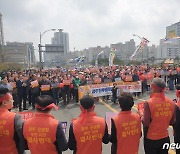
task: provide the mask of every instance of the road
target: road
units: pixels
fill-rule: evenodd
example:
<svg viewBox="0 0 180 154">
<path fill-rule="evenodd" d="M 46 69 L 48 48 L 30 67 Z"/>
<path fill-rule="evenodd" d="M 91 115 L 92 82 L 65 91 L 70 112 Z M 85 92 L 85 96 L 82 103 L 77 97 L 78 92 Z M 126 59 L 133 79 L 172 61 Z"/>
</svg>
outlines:
<svg viewBox="0 0 180 154">
<path fill-rule="evenodd" d="M 59 111 L 51 111 L 51 114 L 57 119 L 61 121 L 67 121 L 68 123 L 68 128 L 73 118 L 77 118 L 79 116 L 80 112 L 79 104 L 77 104 L 72 101 L 66 107 L 60 104 L 59 107 Z M 95 111 L 97 115 L 101 117 L 105 117 L 105 113 L 108 112 L 119 112 L 120 110 L 118 104 L 114 104 L 109 100 L 107 101 L 100 101 L 95 103 Z M 132 109 L 133 113 L 137 111 L 137 104 L 149 98 L 149 94 L 147 93 L 138 98 L 134 98 L 135 104 Z M 111 143 L 107 144 L 108 145 L 103 144 L 103 154 L 110 154 L 110 151 Z M 141 140 L 139 148 L 139 154 L 144 154 L 143 144 L 142 137 Z M 172 92 L 166 92 L 166 96 L 173 99 L 175 98 L 175 93 L 174 91 Z M 170 126 L 169 130 L 170 134 L 171 142 L 173 142 L 172 132 L 172 128 Z M 72 154 L 72 151 L 68 150 L 62 153 L 66 154 Z M 173 154 L 175 153 L 172 149 L 171 151 L 170 149 L 169 154 Z M 66 136 L 68 139 L 68 131 L 67 129 Z"/>
</svg>

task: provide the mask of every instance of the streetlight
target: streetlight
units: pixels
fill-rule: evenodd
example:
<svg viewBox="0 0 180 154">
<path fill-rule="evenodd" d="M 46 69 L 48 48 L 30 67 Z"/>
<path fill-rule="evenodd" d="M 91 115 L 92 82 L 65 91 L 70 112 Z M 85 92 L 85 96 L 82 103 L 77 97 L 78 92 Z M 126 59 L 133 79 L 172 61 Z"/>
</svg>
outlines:
<svg viewBox="0 0 180 154">
<path fill-rule="evenodd" d="M 47 30 L 42 33 L 40 31 L 40 44 L 38 45 L 39 49 L 39 57 L 40 65 L 40 69 L 43 69 L 42 54 L 42 48 L 40 47 L 42 47 L 41 43 L 42 39 L 42 37 L 46 32 L 50 31 L 54 31 L 57 29 L 51 29 Z"/>
<path fill-rule="evenodd" d="M 99 54 L 100 56 L 103 52 L 104 54 L 104 51 L 102 51 L 99 53 L 98 54 L 95 60 L 95 66 L 98 67 L 98 60 Z"/>
<path fill-rule="evenodd" d="M 140 40 L 144 39 L 138 35 L 134 34 L 132 35 L 135 36 L 136 36 L 140 38 Z"/>
</svg>

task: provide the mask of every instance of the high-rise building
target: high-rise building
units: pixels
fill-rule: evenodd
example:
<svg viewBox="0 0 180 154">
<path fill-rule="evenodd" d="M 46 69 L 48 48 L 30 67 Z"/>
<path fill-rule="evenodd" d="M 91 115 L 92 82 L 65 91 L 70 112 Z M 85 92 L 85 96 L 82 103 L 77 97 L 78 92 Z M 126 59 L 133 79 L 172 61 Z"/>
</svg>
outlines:
<svg viewBox="0 0 180 154">
<path fill-rule="evenodd" d="M 64 56 L 65 55 L 69 54 L 69 37 L 68 33 L 64 33 L 62 29 L 59 29 L 59 32 L 55 32 L 54 35 L 55 36 L 51 39 L 52 43 L 53 44 L 46 44 L 45 47 L 45 51 L 43 55 L 44 55 L 44 65 L 46 66 L 55 65 L 59 65 L 63 62 L 65 61 Z"/>
<path fill-rule="evenodd" d="M 4 47 L 4 61 L 10 63 L 19 63 L 24 65 L 28 67 L 30 67 L 36 62 L 35 58 L 34 49 L 33 43 L 29 42 L 24 43 L 18 42 L 7 42 L 5 46 Z"/>
<path fill-rule="evenodd" d="M 176 22 L 178 23 L 175 23 L 171 25 L 166 27 L 166 38 L 171 38 L 179 36 L 180 38 L 180 22 Z"/>
<path fill-rule="evenodd" d="M 56 45 L 63 46 L 64 50 L 64 54 L 68 53 L 69 51 L 69 37 L 68 33 L 64 33 L 62 29 L 59 29 L 59 32 L 55 32 L 54 35 L 54 37 L 52 39 L 52 45 Z"/>
<path fill-rule="evenodd" d="M 95 60 L 97 57 L 102 59 L 107 58 L 109 57 L 110 49 L 108 46 L 103 47 L 99 46 L 95 47 L 89 47 L 88 49 L 84 49 L 81 55 L 79 56 L 85 56 L 87 60 L 87 62 L 91 63 L 93 61 L 91 60 Z M 103 51 L 103 53 L 99 55 L 99 57 L 98 54 Z"/>
<path fill-rule="evenodd" d="M 133 39 L 129 40 L 131 41 L 126 41 L 124 44 L 122 43 L 111 44 L 110 47 L 116 49 L 116 53 L 115 53 L 117 57 L 118 58 L 124 61 L 128 61 L 131 59 L 129 59 L 131 55 L 132 55 L 135 50 L 135 43 Z"/>
<path fill-rule="evenodd" d="M 161 38 L 160 43 L 160 45 L 158 51 L 157 58 L 160 59 L 166 59 L 170 58 L 173 59 L 177 57 L 180 57 L 180 40 L 178 40 L 174 42 L 165 43 L 163 38 L 162 40 Z"/>
<path fill-rule="evenodd" d="M 172 59 L 176 58 L 180 58 L 180 40 L 176 40 L 171 42 L 165 42 L 163 38 L 162 40 L 161 38 L 160 43 L 157 56 L 158 59 L 166 59 L 170 58 Z M 169 38 L 180 37 L 180 22 L 176 22 L 178 23 L 175 23 L 171 25 L 166 27 L 166 38 Z"/>
</svg>

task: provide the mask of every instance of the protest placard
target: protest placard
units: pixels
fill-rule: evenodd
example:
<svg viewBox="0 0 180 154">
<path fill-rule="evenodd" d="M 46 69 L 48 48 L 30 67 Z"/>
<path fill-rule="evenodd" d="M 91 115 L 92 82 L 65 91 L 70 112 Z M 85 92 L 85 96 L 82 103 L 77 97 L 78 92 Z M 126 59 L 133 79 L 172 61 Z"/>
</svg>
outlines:
<svg viewBox="0 0 180 154">
<path fill-rule="evenodd" d="M 108 133 L 111 134 L 111 119 L 118 115 L 118 113 L 112 112 L 106 112 L 105 117 L 106 122 L 108 127 Z"/>
</svg>

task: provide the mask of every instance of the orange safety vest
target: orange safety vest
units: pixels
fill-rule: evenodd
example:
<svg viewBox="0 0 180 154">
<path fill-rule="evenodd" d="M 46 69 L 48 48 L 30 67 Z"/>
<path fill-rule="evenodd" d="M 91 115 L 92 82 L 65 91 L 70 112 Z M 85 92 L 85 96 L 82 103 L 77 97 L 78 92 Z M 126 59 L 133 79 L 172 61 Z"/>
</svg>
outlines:
<svg viewBox="0 0 180 154">
<path fill-rule="evenodd" d="M 74 120 L 73 123 L 73 131 L 75 136 L 76 144 L 77 142 L 76 149 L 77 149 L 76 154 L 101 154 L 102 152 L 102 139 L 104 135 L 105 129 L 105 122 L 104 118 L 98 117 L 97 117 L 95 113 L 81 113 L 81 114 L 78 119 Z"/>
<path fill-rule="evenodd" d="M 16 149 L 16 144 L 14 140 L 14 123 L 15 113 L 11 112 L 10 112 L 6 109 L 0 109 L 0 154 L 18 154 L 17 147 Z"/>
<path fill-rule="evenodd" d="M 167 130 L 169 126 L 170 122 L 175 111 L 175 106 L 172 100 L 166 97 L 165 96 L 165 100 L 163 100 L 159 97 L 161 97 L 159 93 L 154 93 L 152 97 L 147 101 L 150 109 L 151 117 L 151 123 L 150 123 L 147 135 L 147 138 L 153 140 L 157 140 L 168 137 L 168 130 Z"/>
<path fill-rule="evenodd" d="M 54 119 L 54 117 L 46 113 L 36 113 L 35 117 L 26 121 L 25 121 L 23 129 L 23 134 L 25 138 L 27 141 L 29 149 L 31 152 L 31 154 L 52 154 L 56 154 L 59 152 L 57 152 L 55 144 L 54 144 L 56 140 L 56 134 L 58 123 L 58 121 Z"/>
<path fill-rule="evenodd" d="M 130 111 L 121 111 L 117 116 L 113 118 L 115 124 L 117 137 L 117 154 L 138 154 L 138 151 L 141 134 L 141 121 L 139 115 Z M 130 148 L 126 148 L 129 146 L 130 144 Z"/>
</svg>

